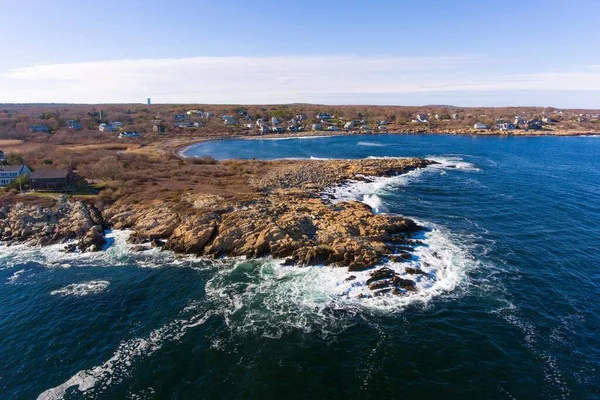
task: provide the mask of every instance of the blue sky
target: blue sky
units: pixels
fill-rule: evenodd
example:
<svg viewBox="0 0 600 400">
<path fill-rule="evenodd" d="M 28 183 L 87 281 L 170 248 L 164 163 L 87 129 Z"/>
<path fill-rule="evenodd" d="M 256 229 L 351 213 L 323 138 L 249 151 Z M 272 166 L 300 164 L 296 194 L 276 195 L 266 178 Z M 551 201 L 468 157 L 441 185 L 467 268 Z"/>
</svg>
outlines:
<svg viewBox="0 0 600 400">
<path fill-rule="evenodd" d="M 600 108 L 600 24 L 600 0 L 515 0 L 335 1 L 162 1 L 0 0 L 2 15 L 0 37 L 4 38 L 0 60 L 0 102 L 142 102 L 149 96 L 156 102 L 183 103 L 272 103 L 311 102 L 337 104 L 445 104 L 490 106 L 519 105 Z"/>
</svg>

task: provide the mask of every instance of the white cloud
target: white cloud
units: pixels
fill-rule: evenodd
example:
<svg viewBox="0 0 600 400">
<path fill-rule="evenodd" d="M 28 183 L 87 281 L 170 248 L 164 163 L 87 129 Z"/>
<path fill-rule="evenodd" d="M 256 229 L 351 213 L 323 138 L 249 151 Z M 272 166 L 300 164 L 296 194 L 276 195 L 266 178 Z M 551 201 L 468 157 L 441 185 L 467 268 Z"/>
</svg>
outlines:
<svg viewBox="0 0 600 400">
<path fill-rule="evenodd" d="M 468 57 L 424 57 L 418 58 L 350 56 L 286 56 L 282 57 L 204 57 L 169 59 L 126 60 L 39 65 L 0 72 L 0 102 L 79 102 L 94 103 L 117 102 L 143 102 L 147 96 L 160 103 L 254 103 L 325 102 L 346 97 L 350 103 L 362 96 L 436 92 L 517 91 L 525 90 L 582 91 L 600 90 L 600 69 L 587 66 L 576 72 L 571 71 L 533 74 L 492 75 L 484 73 L 486 65 L 480 59 Z"/>
</svg>

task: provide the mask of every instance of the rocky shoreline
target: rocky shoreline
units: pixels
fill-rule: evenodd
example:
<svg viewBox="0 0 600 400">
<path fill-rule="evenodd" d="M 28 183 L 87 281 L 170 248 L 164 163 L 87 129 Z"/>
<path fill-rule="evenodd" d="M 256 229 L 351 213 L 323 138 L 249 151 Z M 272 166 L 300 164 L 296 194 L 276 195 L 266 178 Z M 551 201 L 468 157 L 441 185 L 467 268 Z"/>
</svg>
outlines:
<svg viewBox="0 0 600 400">
<path fill-rule="evenodd" d="M 363 271 L 381 265 L 385 260 L 401 261 L 410 259 L 412 247 L 419 244 L 411 237 L 423 228 L 411 220 L 400 216 L 374 213 L 368 205 L 357 201 L 346 201 L 333 203 L 322 197 L 322 190 L 348 181 L 378 176 L 395 176 L 436 163 L 430 160 L 414 159 L 272 161 L 278 166 L 263 175 L 250 177 L 247 184 L 258 194 L 250 201 L 232 201 L 211 193 L 185 194 L 175 201 L 155 200 L 134 204 L 119 202 L 101 208 L 81 201 L 69 201 L 64 197 L 51 204 L 43 205 L 16 203 L 0 207 L 0 240 L 9 243 L 23 242 L 34 245 L 45 245 L 77 240 L 77 244 L 69 246 L 65 251 L 100 251 L 105 243 L 103 235 L 104 229 L 131 229 L 130 243 L 137 245 L 149 243 L 178 253 L 191 254 L 214 258 L 225 256 L 255 258 L 267 256 L 285 260 L 285 265 L 327 265 L 345 267 L 350 271 Z M 372 290 L 399 293 L 414 290 L 414 284 L 384 269 L 373 271 L 369 284 Z M 135 248 L 141 251 L 149 246 Z M 420 274 L 419 269 L 409 273 Z"/>
</svg>

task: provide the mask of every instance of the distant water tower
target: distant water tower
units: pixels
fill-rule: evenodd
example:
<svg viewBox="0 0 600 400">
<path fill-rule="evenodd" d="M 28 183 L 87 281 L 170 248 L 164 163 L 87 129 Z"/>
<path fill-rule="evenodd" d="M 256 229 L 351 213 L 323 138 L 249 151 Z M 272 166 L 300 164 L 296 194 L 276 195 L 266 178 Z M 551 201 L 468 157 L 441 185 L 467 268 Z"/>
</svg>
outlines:
<svg viewBox="0 0 600 400">
<path fill-rule="evenodd" d="M 147 105 L 150 106 L 151 104 L 151 98 L 147 98 Z"/>
</svg>

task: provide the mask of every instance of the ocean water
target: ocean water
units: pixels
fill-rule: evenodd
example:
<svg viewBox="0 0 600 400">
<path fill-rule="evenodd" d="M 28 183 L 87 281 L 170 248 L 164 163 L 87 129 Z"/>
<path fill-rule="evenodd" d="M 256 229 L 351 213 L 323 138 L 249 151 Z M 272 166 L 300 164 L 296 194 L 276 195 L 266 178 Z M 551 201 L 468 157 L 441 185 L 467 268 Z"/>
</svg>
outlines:
<svg viewBox="0 0 600 400">
<path fill-rule="evenodd" d="M 209 142 L 187 149 L 186 155 L 212 155 L 218 158 L 307 158 L 428 157 L 440 163 L 402 176 L 353 183 L 327 191 L 333 202 L 351 198 L 366 202 L 377 211 L 411 216 L 427 227 L 411 261 L 429 273 L 418 279 L 419 292 L 409 295 L 361 299 L 363 275 L 348 283 L 346 270 L 326 267 L 284 267 L 276 260 L 224 259 L 213 261 L 152 250 L 142 253 L 129 252 L 126 231 L 111 231 L 105 252 L 81 255 L 60 253 L 60 247 L 0 246 L 0 399 L 112 398 L 117 399 L 267 399 L 276 398 L 363 399 L 374 398 L 459 399 L 600 399 L 600 137 L 481 137 L 426 135 L 384 135 L 305 139 Z"/>
</svg>

